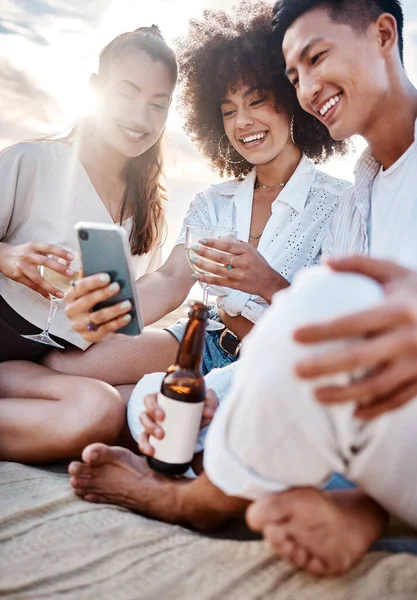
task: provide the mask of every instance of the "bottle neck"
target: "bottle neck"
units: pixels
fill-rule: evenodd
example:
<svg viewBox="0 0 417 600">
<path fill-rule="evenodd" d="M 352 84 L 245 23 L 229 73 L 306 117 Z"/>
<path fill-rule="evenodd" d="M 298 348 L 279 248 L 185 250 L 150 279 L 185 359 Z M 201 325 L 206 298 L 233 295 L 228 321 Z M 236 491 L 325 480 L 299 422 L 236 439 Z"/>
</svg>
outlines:
<svg viewBox="0 0 417 600">
<path fill-rule="evenodd" d="M 185 370 L 196 371 L 200 371 L 204 345 L 205 341 L 205 330 L 206 324 L 205 320 L 195 319 L 189 319 L 186 330 L 177 355 L 176 365 Z"/>
</svg>

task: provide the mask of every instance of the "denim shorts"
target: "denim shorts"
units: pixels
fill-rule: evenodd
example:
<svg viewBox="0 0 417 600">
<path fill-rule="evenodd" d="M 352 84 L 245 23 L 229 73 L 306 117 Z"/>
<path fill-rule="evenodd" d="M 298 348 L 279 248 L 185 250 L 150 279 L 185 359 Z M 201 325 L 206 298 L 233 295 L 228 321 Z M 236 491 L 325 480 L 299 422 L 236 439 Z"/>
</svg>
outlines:
<svg viewBox="0 0 417 600">
<path fill-rule="evenodd" d="M 203 375 L 207 374 L 213 369 L 218 368 L 222 368 L 236 361 L 237 359 L 223 350 L 219 344 L 219 338 L 222 330 L 219 331 L 206 331 L 205 336 L 205 343 L 202 362 L 202 371 Z M 187 324 L 186 322 L 178 321 L 175 324 L 165 329 L 180 342 L 182 341 Z M 215 320 L 222 322 L 217 311 L 217 307 L 210 307 L 209 314 L 209 318 Z"/>
</svg>

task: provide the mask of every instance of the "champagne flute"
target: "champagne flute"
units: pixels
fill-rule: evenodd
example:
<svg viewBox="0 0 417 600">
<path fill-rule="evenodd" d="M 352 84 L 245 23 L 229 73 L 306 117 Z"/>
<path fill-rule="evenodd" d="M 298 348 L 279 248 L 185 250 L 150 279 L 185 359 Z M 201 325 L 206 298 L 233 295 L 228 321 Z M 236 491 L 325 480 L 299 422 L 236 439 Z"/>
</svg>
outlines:
<svg viewBox="0 0 417 600">
<path fill-rule="evenodd" d="M 61 264 L 66 265 L 73 270 L 73 276 L 67 276 L 42 265 L 37 268 L 43 278 L 59 290 L 64 293 L 70 288 L 72 282 L 75 281 L 81 277 L 81 260 L 79 254 L 71 248 L 62 247 L 75 257 L 70 263 L 63 259 L 54 255 L 48 255 L 48 258 L 52 259 Z M 22 335 L 24 338 L 60 349 L 64 349 L 64 347 L 53 340 L 49 335 L 50 328 L 58 307 L 63 298 L 59 298 L 49 293 L 50 303 L 48 316 L 43 330 L 40 334 L 32 335 Z"/>
<path fill-rule="evenodd" d="M 195 273 L 213 276 L 213 274 L 197 266 L 191 259 L 200 257 L 193 251 L 193 246 L 199 245 L 199 239 L 223 239 L 233 241 L 237 240 L 237 231 L 232 229 L 216 227 L 207 227 L 195 225 L 187 225 L 185 246 L 188 262 Z M 214 331 L 224 329 L 224 323 L 211 319 L 207 319 L 207 331 Z M 205 260 L 214 264 L 228 264 L 230 255 L 226 252 L 216 250 L 220 256 L 218 262 L 207 259 Z M 203 303 L 207 306 L 209 290 L 210 285 L 203 282 L 199 282 L 203 290 Z M 225 261 L 221 261 L 221 255 L 224 255 Z"/>
</svg>

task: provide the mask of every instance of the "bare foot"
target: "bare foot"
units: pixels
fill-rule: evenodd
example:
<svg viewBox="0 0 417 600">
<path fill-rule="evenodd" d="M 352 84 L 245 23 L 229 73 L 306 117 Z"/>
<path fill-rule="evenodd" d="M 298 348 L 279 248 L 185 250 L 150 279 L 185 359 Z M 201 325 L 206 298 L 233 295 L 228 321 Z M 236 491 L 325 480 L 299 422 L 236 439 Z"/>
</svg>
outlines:
<svg viewBox="0 0 417 600">
<path fill-rule="evenodd" d="M 348 571 L 366 552 L 375 540 L 383 534 L 387 521 L 387 515 L 375 502 L 357 490 L 349 490 L 325 493 L 312 488 L 303 488 L 269 496 L 254 502 L 249 508 L 246 514 L 247 523 L 253 530 L 262 532 L 280 557 L 315 576 L 340 575 Z"/>
<path fill-rule="evenodd" d="M 169 522 L 178 522 L 175 488 L 180 483 L 163 477 L 151 470 L 143 457 L 137 456 L 125 448 L 119 447 L 110 447 L 104 444 L 96 443 L 85 448 L 82 455 L 83 462 L 72 462 L 69 466 L 70 482 L 76 494 L 88 502 L 105 503 L 115 504 L 143 514 Z"/>
</svg>

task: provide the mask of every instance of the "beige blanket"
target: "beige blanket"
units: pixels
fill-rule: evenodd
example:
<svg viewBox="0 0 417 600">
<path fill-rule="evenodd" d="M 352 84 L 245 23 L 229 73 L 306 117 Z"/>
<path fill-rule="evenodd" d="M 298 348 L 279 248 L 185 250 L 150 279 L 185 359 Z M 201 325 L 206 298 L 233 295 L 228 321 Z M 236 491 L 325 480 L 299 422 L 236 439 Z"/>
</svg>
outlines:
<svg viewBox="0 0 417 600">
<path fill-rule="evenodd" d="M 337 579 L 316 580 L 292 569 L 276 559 L 265 542 L 212 539 L 184 529 L 156 522 L 115 507 L 87 504 L 73 496 L 63 470 L 43 469 L 8 463 L 0 463 L 0 597 L 9 599 L 138 600 L 251 600 L 267 599 L 288 600 L 417 600 L 417 558 L 404 555 L 391 556 L 381 553 L 369 554 L 349 576 Z"/>
</svg>

